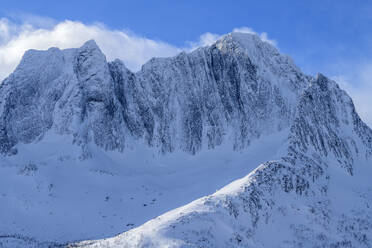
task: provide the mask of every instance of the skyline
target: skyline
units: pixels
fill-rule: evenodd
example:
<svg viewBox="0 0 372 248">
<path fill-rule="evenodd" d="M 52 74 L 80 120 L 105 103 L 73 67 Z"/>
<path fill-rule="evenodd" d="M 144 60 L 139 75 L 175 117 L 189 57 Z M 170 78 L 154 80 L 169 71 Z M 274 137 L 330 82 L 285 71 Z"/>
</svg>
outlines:
<svg viewBox="0 0 372 248">
<path fill-rule="evenodd" d="M 248 1 L 237 1 L 233 4 L 225 4 L 221 1 L 204 1 L 200 3 L 193 1 L 174 3 L 170 1 L 147 2 L 143 1 L 130 2 L 126 1 L 80 1 L 76 3 L 70 0 L 51 4 L 46 1 L 39 0 L 31 3 L 26 1 L 3 1 L 0 13 L 0 78 L 6 77 L 18 63 L 25 49 L 46 49 L 52 46 L 63 48 L 78 46 L 93 37 L 109 59 L 121 58 L 131 70 L 136 70 L 151 57 L 164 57 L 173 56 L 184 50 L 189 51 L 198 46 L 209 44 L 222 35 L 238 29 L 257 33 L 274 41 L 281 52 L 290 56 L 304 72 L 314 76 L 318 71 L 336 80 L 352 97 L 362 118 L 371 125 L 372 119 L 371 101 L 369 95 L 372 90 L 372 31 L 368 30 L 372 23 L 372 1 L 338 1 L 336 5 L 333 1 L 314 1 L 305 3 L 288 0 L 279 3 L 274 1 L 263 1 L 259 3 Z"/>
</svg>

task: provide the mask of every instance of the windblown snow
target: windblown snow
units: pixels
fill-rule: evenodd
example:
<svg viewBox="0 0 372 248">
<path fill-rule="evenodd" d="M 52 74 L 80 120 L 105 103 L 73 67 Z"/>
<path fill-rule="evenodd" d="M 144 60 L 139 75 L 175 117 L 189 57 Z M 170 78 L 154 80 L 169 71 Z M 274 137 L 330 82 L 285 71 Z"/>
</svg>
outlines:
<svg viewBox="0 0 372 248">
<path fill-rule="evenodd" d="M 138 73 L 131 73 L 119 59 L 109 63 L 94 41 L 89 41 L 80 48 L 63 50 L 52 48 L 46 51 L 28 50 L 17 68 L 0 86 L 0 211 L 0 247 L 47 247 L 60 246 L 83 247 L 372 247 L 372 229 L 372 131 L 359 117 L 349 96 L 333 81 L 320 74 L 313 78 L 302 73 L 287 56 L 281 55 L 275 47 L 252 34 L 231 33 L 218 40 L 215 44 L 170 58 L 155 58 L 146 63 Z"/>
</svg>

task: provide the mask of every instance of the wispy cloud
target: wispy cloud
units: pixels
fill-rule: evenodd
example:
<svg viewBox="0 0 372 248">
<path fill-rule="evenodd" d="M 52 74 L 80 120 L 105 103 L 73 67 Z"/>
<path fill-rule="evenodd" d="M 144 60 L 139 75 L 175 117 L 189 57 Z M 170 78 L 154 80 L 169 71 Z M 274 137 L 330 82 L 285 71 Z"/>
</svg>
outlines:
<svg viewBox="0 0 372 248">
<path fill-rule="evenodd" d="M 267 42 L 274 46 L 277 46 L 277 42 L 275 40 L 271 39 L 268 38 L 268 34 L 265 32 L 259 33 L 253 30 L 252 28 L 248 27 L 239 27 L 241 28 L 236 28 L 232 31 L 235 32 L 246 33 L 255 34 L 259 36 L 262 40 Z"/>
<path fill-rule="evenodd" d="M 188 48 L 185 50 L 193 50 L 199 47 L 202 47 L 211 45 L 215 42 L 220 38 L 223 36 L 221 35 L 208 32 L 203 34 L 202 34 L 196 42 L 188 42 Z"/>
<path fill-rule="evenodd" d="M 193 50 L 199 47 L 211 45 L 223 36 L 224 35 L 207 32 L 207 33 L 202 34 L 197 42 L 189 42 L 189 46 L 190 48 L 185 49 L 187 50 Z M 239 28 L 235 28 L 231 31 L 234 32 L 245 33 L 254 34 L 258 36 L 264 41 L 269 43 L 272 45 L 277 47 L 277 43 L 275 40 L 271 39 L 268 38 L 268 34 L 264 32 L 263 33 L 259 33 L 253 30 L 252 28 L 248 27 L 241 27 Z"/>
<path fill-rule="evenodd" d="M 372 128 L 372 96 L 371 98 L 372 90 L 372 62 L 368 63 L 364 63 L 351 66 L 342 74 L 331 77 L 351 96 L 356 107 L 357 111 L 363 120 Z"/>
<path fill-rule="evenodd" d="M 0 19 L 0 79 L 4 78 L 16 67 L 25 51 L 29 49 L 47 49 L 51 47 L 58 47 L 62 49 L 74 47 L 79 47 L 86 41 L 94 38 L 109 60 L 117 58 L 122 59 L 129 68 L 133 70 L 138 70 L 142 64 L 153 57 L 171 56 L 179 53 L 181 49 L 161 41 L 158 41 L 145 38 L 128 31 L 112 30 L 99 23 L 88 25 L 74 21 L 64 21 L 50 26 L 50 22 L 48 21 L 49 27 L 41 27 L 45 20 L 39 18 L 37 21 L 34 17 L 33 23 L 27 22 L 18 25 L 6 19 Z"/>
</svg>

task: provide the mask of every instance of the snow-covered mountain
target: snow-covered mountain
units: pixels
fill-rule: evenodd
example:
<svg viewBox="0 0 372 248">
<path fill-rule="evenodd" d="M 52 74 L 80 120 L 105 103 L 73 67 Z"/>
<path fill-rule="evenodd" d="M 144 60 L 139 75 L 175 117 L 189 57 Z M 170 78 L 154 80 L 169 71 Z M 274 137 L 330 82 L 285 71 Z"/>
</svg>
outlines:
<svg viewBox="0 0 372 248">
<path fill-rule="evenodd" d="M 71 135 L 74 143 L 82 147 L 82 157 L 91 156 L 88 145 L 92 143 L 106 150 L 124 150 L 136 140 L 158 149 L 164 153 L 179 150 L 194 154 L 204 148 L 208 149 L 220 145 L 226 140 L 231 140 L 235 149 L 243 149 L 253 140 L 264 134 L 274 133 L 288 127 L 293 117 L 296 99 L 308 82 L 309 78 L 301 73 L 288 57 L 279 54 L 276 48 L 252 35 L 232 33 L 211 46 L 200 48 L 189 54 L 183 53 L 173 58 L 163 58 L 153 59 L 144 65 L 139 73 L 131 73 L 119 59 L 109 64 L 94 41 L 88 41 L 82 48 L 63 50 L 52 48 L 47 51 L 28 51 L 15 71 L 3 82 L 0 93 L 1 103 L 1 152 L 5 154 L 16 154 L 16 144 L 42 140 L 48 131 L 61 135 Z"/>
<path fill-rule="evenodd" d="M 71 246 L 121 247 L 372 247 L 372 184 L 369 179 L 372 174 L 372 132 L 358 116 L 351 100 L 335 83 L 320 74 L 315 78 L 303 74 L 288 57 L 280 54 L 276 48 L 252 34 L 231 33 L 218 40 L 215 44 L 173 57 L 151 59 L 138 73 L 131 73 L 119 59 L 108 63 L 94 41 L 89 41 L 78 49 L 60 50 L 54 47 L 46 51 L 28 51 L 15 71 L 0 85 L 0 150 L 2 196 L 4 204 L 1 208 L 0 246 L 50 246 L 77 240 L 107 238 L 119 232 L 127 232 L 108 239 L 75 243 Z"/>
</svg>

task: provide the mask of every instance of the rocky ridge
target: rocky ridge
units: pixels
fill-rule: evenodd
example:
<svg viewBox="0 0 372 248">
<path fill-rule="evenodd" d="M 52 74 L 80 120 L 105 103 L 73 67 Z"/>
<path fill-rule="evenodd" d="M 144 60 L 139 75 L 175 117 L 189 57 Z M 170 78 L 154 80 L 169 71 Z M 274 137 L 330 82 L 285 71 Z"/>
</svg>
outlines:
<svg viewBox="0 0 372 248">
<path fill-rule="evenodd" d="M 260 40 L 256 35 L 233 33 L 226 36 L 209 47 L 202 47 L 188 54 L 182 53 L 172 58 L 155 58 L 146 63 L 138 73 L 131 73 L 120 60 L 108 63 L 94 41 L 90 41 L 78 49 L 61 50 L 54 48 L 44 51 L 28 51 L 15 71 L 2 83 L 0 91 L 0 127 L 1 153 L 6 154 L 15 154 L 19 143 L 28 143 L 41 140 L 46 133 L 51 131 L 61 135 L 72 135 L 72 143 L 82 147 L 82 158 L 91 156 L 87 144 L 92 143 L 106 150 L 116 150 L 123 151 L 137 142 L 156 147 L 163 153 L 179 150 L 194 154 L 202 149 L 211 149 L 229 140 L 237 151 L 248 146 L 251 141 L 263 135 L 276 132 L 289 127 L 291 122 L 297 97 L 308 83 L 310 77 L 302 74 L 289 58 L 280 54 L 276 48 Z"/>
</svg>

